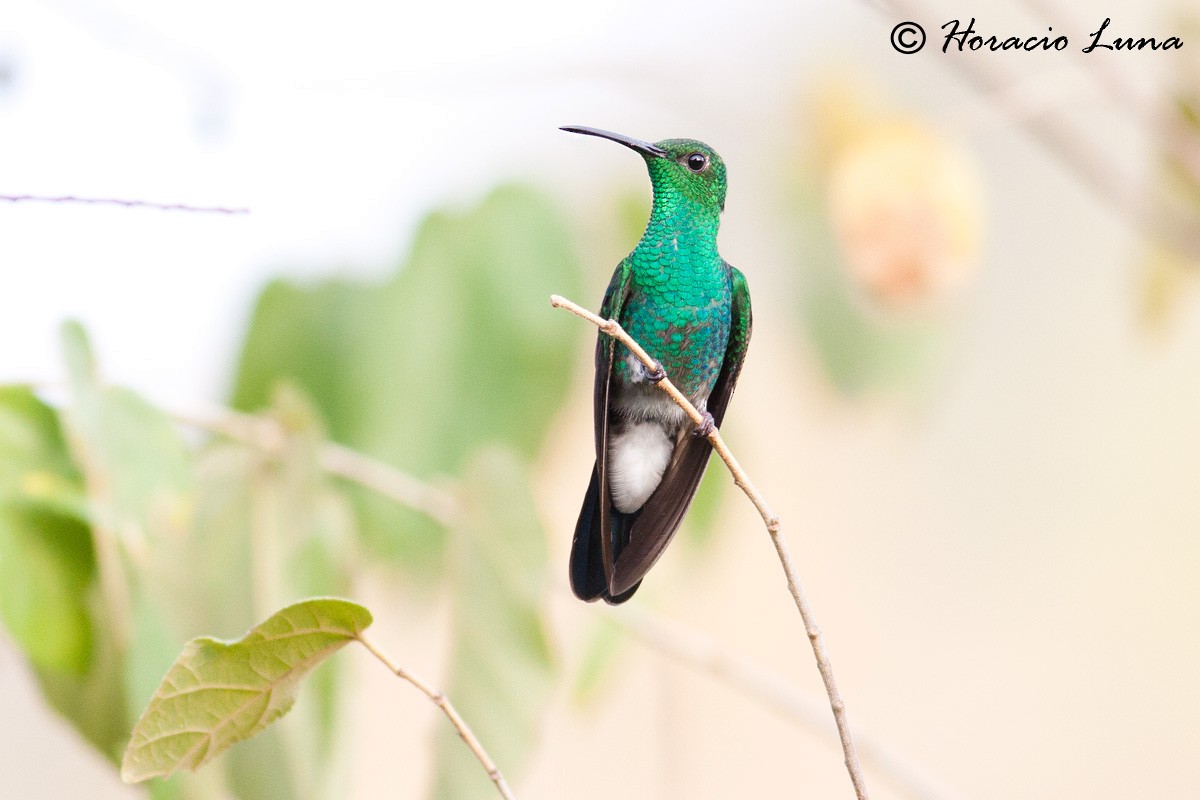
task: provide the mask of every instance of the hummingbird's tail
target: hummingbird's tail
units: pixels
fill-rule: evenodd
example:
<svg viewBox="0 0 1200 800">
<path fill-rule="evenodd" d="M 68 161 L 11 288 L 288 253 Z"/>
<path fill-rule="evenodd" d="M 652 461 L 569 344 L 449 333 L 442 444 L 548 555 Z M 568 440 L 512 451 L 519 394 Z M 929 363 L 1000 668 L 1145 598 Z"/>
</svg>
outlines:
<svg viewBox="0 0 1200 800">
<path fill-rule="evenodd" d="M 602 553 L 602 537 L 598 470 L 594 468 L 577 524 L 572 545 L 569 570 L 572 589 L 577 597 L 588 602 L 602 599 L 613 605 L 623 603 L 631 597 L 640 585 L 640 581 L 621 594 L 614 596 L 609 592 L 609 577 L 605 571 Z M 611 529 L 614 562 L 629 540 L 629 533 L 637 514 L 624 514 L 610 507 Z"/>
</svg>

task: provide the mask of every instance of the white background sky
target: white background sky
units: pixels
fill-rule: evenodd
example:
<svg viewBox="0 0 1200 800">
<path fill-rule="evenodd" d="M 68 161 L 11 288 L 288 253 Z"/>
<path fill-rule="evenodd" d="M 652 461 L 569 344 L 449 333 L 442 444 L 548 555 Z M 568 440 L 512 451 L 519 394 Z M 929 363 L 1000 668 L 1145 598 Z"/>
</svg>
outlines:
<svg viewBox="0 0 1200 800">
<path fill-rule="evenodd" d="M 776 31 L 797 30 L 807 11 L 787 3 L 739 11 L 725 3 L 673 3 L 647 9 L 644 3 L 269 3 L 213 2 L 198 5 L 112 0 L 8 0 L 0 20 L 0 55 L 12 69 L 12 83 L 0 97 L 0 194 L 75 194 L 251 208 L 251 215 L 234 217 L 44 204 L 0 205 L 0 380 L 53 379 L 60 374 L 56 330 L 61 319 L 73 315 L 88 324 L 109 377 L 167 399 L 219 399 L 252 297 L 267 277 L 279 271 L 386 270 L 402 258 L 408 235 L 421 214 L 440 203 L 471 203 L 499 179 L 540 173 L 560 180 L 565 166 L 584 152 L 557 125 L 596 124 L 655 139 L 673 135 L 701 136 L 728 115 L 742 79 L 754 74 L 755 92 L 772 91 L 771 75 L 789 79 L 800 48 Z M 623 164 L 636 179 L 637 163 L 593 150 L 569 183 L 576 189 Z M 758 56 L 752 70 L 734 58 L 752 39 Z M 663 63 L 670 63 L 674 87 L 662 86 Z"/>
</svg>

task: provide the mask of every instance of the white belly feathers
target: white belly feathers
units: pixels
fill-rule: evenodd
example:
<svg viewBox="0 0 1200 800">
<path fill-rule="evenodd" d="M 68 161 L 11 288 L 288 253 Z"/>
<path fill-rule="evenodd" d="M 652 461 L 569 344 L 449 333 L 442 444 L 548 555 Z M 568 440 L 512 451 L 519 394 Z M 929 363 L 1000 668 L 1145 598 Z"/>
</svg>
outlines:
<svg viewBox="0 0 1200 800">
<path fill-rule="evenodd" d="M 614 505 L 621 513 L 632 513 L 641 507 L 657 487 L 673 452 L 674 441 L 659 422 L 642 422 L 628 425 L 610 440 L 608 452 L 608 478 Z"/>
<path fill-rule="evenodd" d="M 658 486 L 673 455 L 679 430 L 692 423 L 684 411 L 657 387 L 645 380 L 645 367 L 639 363 L 630 362 L 632 381 L 614 396 L 608 446 L 607 477 L 614 507 L 622 513 L 632 513 L 641 508 Z M 702 412 L 707 407 L 707 396 L 691 398 Z"/>
</svg>

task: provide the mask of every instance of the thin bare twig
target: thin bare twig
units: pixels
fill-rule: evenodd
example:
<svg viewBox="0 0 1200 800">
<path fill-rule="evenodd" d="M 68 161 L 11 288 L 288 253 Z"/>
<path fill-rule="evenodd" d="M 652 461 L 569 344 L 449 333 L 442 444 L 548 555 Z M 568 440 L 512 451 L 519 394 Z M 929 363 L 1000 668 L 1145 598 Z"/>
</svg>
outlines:
<svg viewBox="0 0 1200 800">
<path fill-rule="evenodd" d="M 371 458 L 343 445 L 327 442 L 321 446 L 319 457 L 321 467 L 328 472 L 353 481 L 417 510 L 446 527 L 452 527 L 458 515 L 458 503 L 452 494 L 416 479 L 384 462 Z"/>
<path fill-rule="evenodd" d="M 435 689 L 408 671 L 394 664 L 369 640 L 360 634 L 356 637 L 361 644 L 398 677 L 410 683 L 430 699 L 443 713 L 454 727 L 456 731 L 483 767 L 504 800 L 515 800 L 515 797 L 502 774 L 471 729 L 452 704 L 444 692 Z"/>
<path fill-rule="evenodd" d="M 697 671 L 708 675 L 811 731 L 836 733 L 824 705 L 815 697 L 798 690 L 784 679 L 747 659 L 740 657 L 710 638 L 632 606 L 608 609 L 610 620 L 645 646 Z M 956 795 L 918 767 L 883 739 L 870 735 L 859 726 L 855 730 L 856 744 L 864 762 L 874 766 L 879 775 L 903 794 L 916 800 L 952 800 Z"/>
<path fill-rule="evenodd" d="M 0 201 L 14 202 L 38 202 L 68 204 L 111 205 L 126 207 L 149 208 L 158 210 L 200 213 L 212 213 L 232 215 L 250 214 L 249 208 L 206 207 L 175 203 L 161 203 L 150 201 L 113 198 L 101 198 L 70 196 L 46 196 L 25 194 L 23 195 L 0 195 Z"/>
<path fill-rule="evenodd" d="M 452 493 L 437 488 L 383 462 L 336 443 L 324 442 L 318 449 L 318 461 L 325 471 L 371 489 L 427 516 L 446 527 L 452 526 L 458 514 L 457 501 Z M 271 451 L 281 448 L 287 436 L 285 428 L 270 416 L 248 414 L 227 409 L 216 409 L 203 412 L 169 412 L 170 416 L 180 423 L 212 432 Z"/>
<path fill-rule="evenodd" d="M 859 800 L 867 800 L 868 795 L 858 756 L 854 746 L 845 711 L 845 704 L 838 690 L 821 632 L 816 623 L 805 593 L 798 579 L 786 542 L 780 534 L 780 522 L 725 444 L 718 430 L 714 428 L 707 438 L 728 468 L 736 485 L 743 491 L 760 513 L 777 553 L 786 577 L 788 588 L 804 624 L 831 707 L 841 743 L 846 767 Z M 614 319 L 607 320 L 558 295 L 551 295 L 550 302 L 552 307 L 565 309 L 596 326 L 602 333 L 620 341 L 650 370 L 657 370 L 658 364 Z M 668 378 L 657 384 L 698 426 L 705 421 L 700 413 Z"/>
</svg>

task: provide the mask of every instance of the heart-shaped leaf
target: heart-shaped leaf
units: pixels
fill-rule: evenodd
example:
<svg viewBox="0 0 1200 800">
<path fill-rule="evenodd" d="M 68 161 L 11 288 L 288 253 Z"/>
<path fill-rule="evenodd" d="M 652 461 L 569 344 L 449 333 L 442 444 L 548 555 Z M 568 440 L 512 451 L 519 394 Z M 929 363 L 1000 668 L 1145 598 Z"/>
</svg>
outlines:
<svg viewBox="0 0 1200 800">
<path fill-rule="evenodd" d="M 122 762 L 121 779 L 132 783 L 159 776 L 166 777 L 183 768 L 195 770 L 238 742 L 253 736 L 286 713 L 294 703 L 300 682 L 311 670 L 353 639 L 373 622 L 368 609 L 342 599 L 323 598 L 306 600 L 282 609 L 233 643 L 207 638 L 191 640 L 167 674 L 135 728 Z"/>
</svg>

